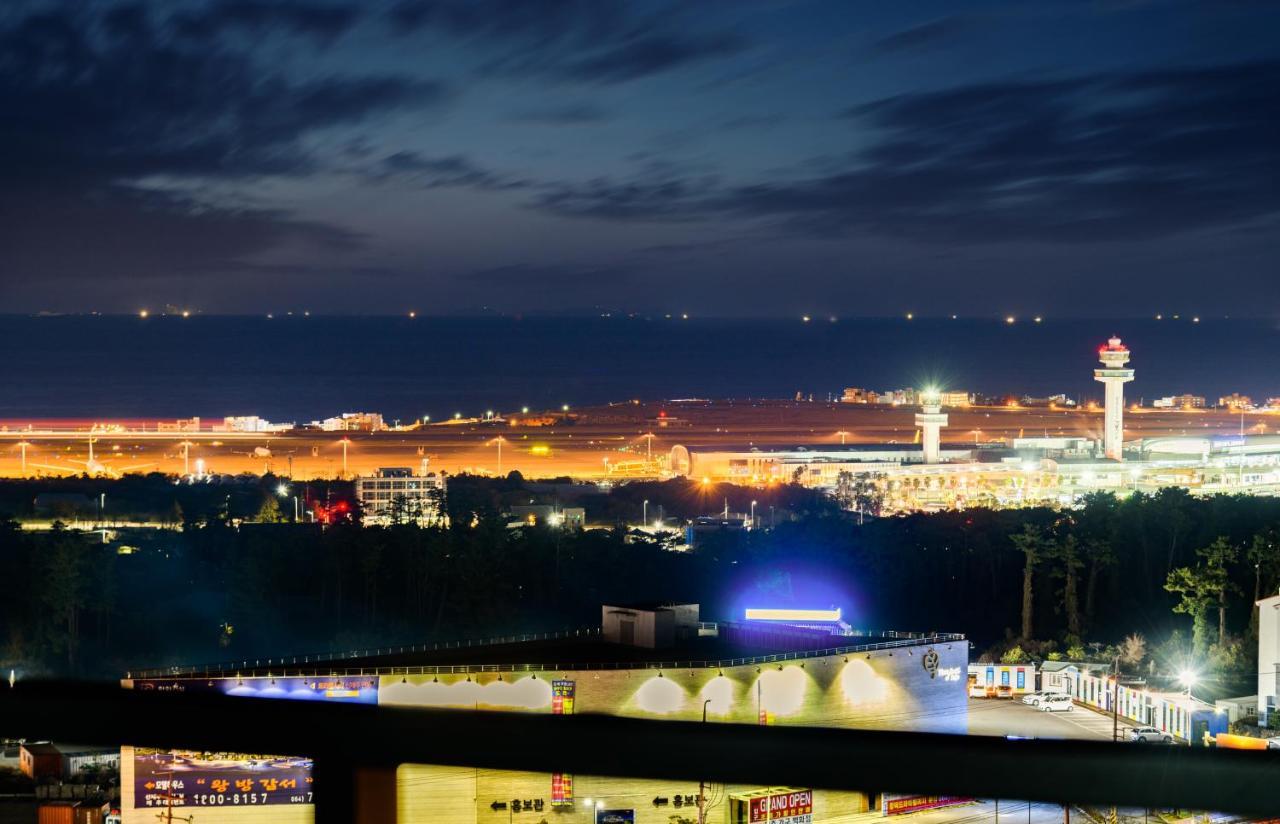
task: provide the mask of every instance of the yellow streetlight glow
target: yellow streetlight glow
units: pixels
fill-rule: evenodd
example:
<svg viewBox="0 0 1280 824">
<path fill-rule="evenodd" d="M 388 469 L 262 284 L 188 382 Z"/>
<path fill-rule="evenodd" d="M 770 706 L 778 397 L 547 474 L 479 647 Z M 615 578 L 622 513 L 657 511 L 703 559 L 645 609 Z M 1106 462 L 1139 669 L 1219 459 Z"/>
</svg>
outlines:
<svg viewBox="0 0 1280 824">
<path fill-rule="evenodd" d="M 149 314 L 148 310 L 144 309 L 139 312 L 139 316 L 144 319 L 148 317 L 150 315 Z"/>
</svg>

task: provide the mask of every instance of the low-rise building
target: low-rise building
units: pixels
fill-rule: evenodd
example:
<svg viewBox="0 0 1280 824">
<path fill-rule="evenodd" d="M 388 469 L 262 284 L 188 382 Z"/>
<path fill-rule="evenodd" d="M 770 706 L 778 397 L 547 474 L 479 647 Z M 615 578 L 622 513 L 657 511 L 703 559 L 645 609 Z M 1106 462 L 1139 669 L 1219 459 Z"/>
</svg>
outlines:
<svg viewBox="0 0 1280 824">
<path fill-rule="evenodd" d="M 88 769 L 99 767 L 118 769 L 120 764 L 120 749 L 86 745 L 60 744 L 49 742 L 32 742 L 21 745 L 19 752 L 19 767 L 21 772 L 34 780 L 47 779 L 65 779 L 73 777 Z"/>
<path fill-rule="evenodd" d="M 381 413 L 367 412 L 350 412 L 328 418 L 318 422 L 319 428 L 325 431 L 382 431 L 389 428 L 384 421 Z"/>
<path fill-rule="evenodd" d="M 199 416 L 186 419 L 181 419 L 173 421 L 161 421 L 157 423 L 157 432 L 196 432 L 200 431 L 201 425 L 201 420 Z"/>
<path fill-rule="evenodd" d="M 877 403 L 878 394 L 873 391 L 855 387 L 849 387 L 844 389 L 840 400 L 842 403 L 865 404 Z"/>
<path fill-rule="evenodd" d="M 1253 402 L 1250 396 L 1233 393 L 1230 395 L 1218 398 L 1218 407 L 1236 411 L 1248 410 L 1254 408 Z"/>
<path fill-rule="evenodd" d="M 1181 394 L 1183 395 L 1168 396 L 1154 400 L 1151 405 L 1155 408 L 1186 409 L 1197 409 L 1206 407 L 1206 400 L 1204 396 L 1193 395 L 1189 394 Z"/>
<path fill-rule="evenodd" d="M 408 467 L 386 467 L 377 469 L 373 475 L 356 477 L 355 491 L 363 513 L 363 522 L 368 525 L 381 525 L 415 523 L 424 526 L 439 522 L 443 516 L 442 506 L 446 488 L 446 479 L 443 473 L 425 472 L 425 462 L 419 473 Z"/>
<path fill-rule="evenodd" d="M 270 433 L 286 431 L 294 428 L 294 423 L 274 423 L 255 415 L 225 416 L 222 423 L 214 426 L 215 431 L 266 433 Z"/>
<path fill-rule="evenodd" d="M 579 529 L 585 527 L 585 507 L 565 507 L 558 504 L 529 504 L 511 506 L 507 513 L 512 520 L 510 526 L 515 527 L 539 524 L 570 529 Z"/>
</svg>

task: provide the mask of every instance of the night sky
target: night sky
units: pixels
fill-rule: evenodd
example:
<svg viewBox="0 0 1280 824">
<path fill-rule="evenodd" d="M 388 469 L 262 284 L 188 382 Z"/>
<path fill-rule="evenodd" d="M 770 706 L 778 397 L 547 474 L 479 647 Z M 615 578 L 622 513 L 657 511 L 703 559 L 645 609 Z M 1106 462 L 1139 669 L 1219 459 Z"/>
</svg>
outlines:
<svg viewBox="0 0 1280 824">
<path fill-rule="evenodd" d="M 7 0 L 0 8 L 0 302 L 7 312 L 163 310 L 166 304 L 208 313 L 284 312 L 581 314 L 608 311 L 734 316 L 799 315 L 1149 316 L 1157 311 L 1270 316 L 1280 311 L 1280 4 L 1265 2 L 889 2 L 746 0 L 614 4 L 608 0 L 411 0 L 383 3 L 270 0 L 56 3 Z"/>
</svg>

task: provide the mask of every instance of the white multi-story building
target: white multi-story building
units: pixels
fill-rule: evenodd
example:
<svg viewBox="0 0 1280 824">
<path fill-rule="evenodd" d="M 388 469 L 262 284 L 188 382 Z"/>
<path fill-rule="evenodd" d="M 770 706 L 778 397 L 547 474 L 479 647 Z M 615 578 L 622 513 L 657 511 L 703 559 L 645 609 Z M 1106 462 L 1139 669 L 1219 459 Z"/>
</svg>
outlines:
<svg viewBox="0 0 1280 824">
<path fill-rule="evenodd" d="M 225 416 L 221 425 L 215 425 L 214 429 L 219 431 L 238 432 L 260 432 L 265 433 L 286 431 L 295 427 L 293 423 L 274 423 L 255 415 L 246 415 L 242 416 Z"/>
<path fill-rule="evenodd" d="M 328 418 L 318 422 L 320 428 L 324 431 L 381 431 L 388 428 L 380 413 L 366 412 L 348 412 L 335 417 Z"/>
<path fill-rule="evenodd" d="M 1258 688 L 1258 719 L 1260 724 L 1266 725 L 1272 722 L 1272 715 L 1277 709 L 1277 695 L 1280 691 L 1280 595 L 1275 595 L 1256 602 L 1259 613 Z"/>
<path fill-rule="evenodd" d="M 409 467 L 379 468 L 374 475 L 356 477 L 355 482 L 356 495 L 362 509 L 364 523 L 368 525 L 385 525 L 397 523 L 414 523 L 423 526 L 439 523 L 443 517 L 442 505 L 447 483 L 443 473 L 427 473 L 425 463 L 417 474 Z"/>
</svg>

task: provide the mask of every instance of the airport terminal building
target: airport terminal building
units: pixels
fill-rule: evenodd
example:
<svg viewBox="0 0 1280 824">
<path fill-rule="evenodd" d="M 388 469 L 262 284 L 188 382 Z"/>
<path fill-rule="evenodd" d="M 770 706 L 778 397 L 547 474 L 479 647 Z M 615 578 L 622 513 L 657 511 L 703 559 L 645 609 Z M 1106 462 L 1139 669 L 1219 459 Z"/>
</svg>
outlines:
<svg viewBox="0 0 1280 824">
<path fill-rule="evenodd" d="M 386 706 L 492 710 L 561 715 L 596 713 L 657 719 L 719 722 L 967 733 L 968 640 L 957 634 L 862 633 L 783 613 L 766 620 L 701 622 L 697 605 L 634 604 L 603 606 L 600 627 L 572 633 L 463 645 L 405 648 L 359 658 L 302 660 L 138 674 L 123 683 L 134 689 L 217 691 L 233 695 L 368 703 Z M 791 819 L 800 824 L 871 811 L 898 814 L 964 800 L 889 795 L 872 786 L 861 792 L 830 792 L 801 787 L 709 786 L 700 794 L 696 777 L 689 783 L 591 776 L 480 771 L 429 765 L 404 765 L 398 770 L 396 803 L 400 821 L 526 822 L 561 821 L 570 824 L 673 824 L 677 819 L 732 824 Z M 166 758 L 183 757 L 200 774 L 200 755 L 126 750 L 122 770 L 125 822 L 150 821 L 171 795 L 183 794 L 183 806 L 217 806 L 247 822 L 282 805 L 297 807 L 285 815 L 304 815 L 311 802 L 305 764 L 281 756 L 274 765 L 290 784 L 267 792 L 229 776 L 218 783 L 226 799 L 184 787 L 162 787 Z M 216 762 L 201 787 L 213 787 L 213 771 L 238 767 Z M 248 797 L 231 799 L 246 787 Z"/>
</svg>

